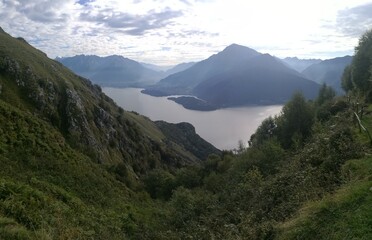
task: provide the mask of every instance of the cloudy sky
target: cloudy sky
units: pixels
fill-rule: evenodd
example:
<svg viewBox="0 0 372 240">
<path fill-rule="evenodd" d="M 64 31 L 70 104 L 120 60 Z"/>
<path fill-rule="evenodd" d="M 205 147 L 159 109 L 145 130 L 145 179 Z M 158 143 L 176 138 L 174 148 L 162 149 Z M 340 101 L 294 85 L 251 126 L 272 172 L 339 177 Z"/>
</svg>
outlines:
<svg viewBox="0 0 372 240">
<path fill-rule="evenodd" d="M 264 53 L 269 53 L 278 57 L 295 56 L 302 58 L 320 58 L 324 59 L 351 54 L 361 34 L 372 27 L 372 1 L 359 0 L 194 0 L 0 0 L 0 26 L 11 35 L 24 37 L 29 43 L 47 53 L 49 57 L 64 56 L 71 56 L 79 54 L 93 54 L 103 56 L 117 54 L 139 61 L 163 65 L 171 65 L 184 62 L 201 60 L 224 49 L 228 45 L 235 43 L 250 47 Z"/>
</svg>

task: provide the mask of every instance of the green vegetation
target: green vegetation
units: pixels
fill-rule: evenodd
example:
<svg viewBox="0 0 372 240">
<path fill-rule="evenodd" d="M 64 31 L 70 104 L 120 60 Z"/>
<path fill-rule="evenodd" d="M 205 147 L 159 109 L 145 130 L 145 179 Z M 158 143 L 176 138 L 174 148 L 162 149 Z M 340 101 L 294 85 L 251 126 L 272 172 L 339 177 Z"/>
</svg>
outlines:
<svg viewBox="0 0 372 240">
<path fill-rule="evenodd" d="M 238 154 L 225 151 L 221 153 L 198 137 L 189 124 L 154 123 L 135 113 L 129 113 L 118 107 L 95 86 L 76 76 L 23 41 L 0 32 L 0 239 L 315 239 L 372 239 L 372 197 L 372 148 L 368 136 L 356 119 L 356 115 L 365 129 L 372 129 L 372 105 L 360 101 L 368 98 L 369 88 L 356 87 L 362 80 L 354 81 L 347 97 L 335 97 L 334 91 L 325 85 L 320 90 L 318 98 L 309 103 L 299 92 L 285 105 L 280 115 L 266 119 L 251 138 L 249 148 L 240 150 Z M 358 55 L 370 47 L 357 47 Z M 358 69 L 356 60 L 348 69 Z M 345 74 L 354 76 L 354 70 Z"/>
<path fill-rule="evenodd" d="M 358 160 L 352 160 L 346 163 L 343 168 L 344 176 L 348 183 L 331 195 L 326 196 L 322 200 L 314 202 L 310 202 L 305 205 L 293 219 L 279 226 L 280 235 L 280 239 L 371 239 L 372 235 L 371 224 L 372 226 L 372 192 L 371 187 L 372 165 L 372 159 L 369 157 Z"/>
</svg>

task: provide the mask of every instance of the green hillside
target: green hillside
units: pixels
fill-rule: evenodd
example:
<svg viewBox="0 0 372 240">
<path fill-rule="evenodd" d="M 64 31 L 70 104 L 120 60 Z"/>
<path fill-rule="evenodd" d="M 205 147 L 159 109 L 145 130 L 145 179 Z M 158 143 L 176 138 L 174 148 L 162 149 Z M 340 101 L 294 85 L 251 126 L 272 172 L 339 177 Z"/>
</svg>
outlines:
<svg viewBox="0 0 372 240">
<path fill-rule="evenodd" d="M 155 211 L 149 197 L 144 191 L 141 179 L 153 168 L 170 169 L 206 160 L 200 158 L 166 137 L 156 125 L 148 119 L 137 114 L 124 111 L 102 92 L 99 86 L 93 85 L 87 80 L 75 75 L 60 64 L 48 58 L 45 54 L 31 46 L 21 38 L 16 39 L 0 30 L 0 159 L 1 163 L 0 174 L 0 239 L 34 239 L 70 239 L 83 238 L 121 239 L 127 235 L 126 224 L 131 228 L 131 221 L 139 208 L 140 221 L 146 221 L 146 208 Z M 219 154 L 219 150 L 212 147 L 208 149 L 193 149 L 199 151 Z"/>
<path fill-rule="evenodd" d="M 281 114 L 264 120 L 249 141 L 250 148 L 239 147 L 238 152 L 219 151 L 196 135 L 192 126 L 186 123 L 177 124 L 155 123 L 140 115 L 124 111 L 87 80 L 77 76 L 21 39 L 15 39 L 0 30 L 0 239 L 315 239 L 371 239 L 372 199 L 372 147 L 368 132 L 372 130 L 371 73 L 365 71 L 371 69 L 372 30 L 362 37 L 351 65 L 344 73 L 343 84 L 349 96 L 335 98 L 334 90 L 323 84 L 315 101 L 308 101 L 299 92 L 284 106 Z"/>
</svg>

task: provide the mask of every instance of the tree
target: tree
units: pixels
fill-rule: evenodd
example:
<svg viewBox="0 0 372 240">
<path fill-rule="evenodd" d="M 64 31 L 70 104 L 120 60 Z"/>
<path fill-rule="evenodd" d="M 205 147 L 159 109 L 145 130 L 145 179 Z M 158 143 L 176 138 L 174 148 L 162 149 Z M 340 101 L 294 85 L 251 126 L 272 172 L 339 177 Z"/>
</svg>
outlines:
<svg viewBox="0 0 372 240">
<path fill-rule="evenodd" d="M 355 49 L 355 55 L 352 62 L 352 78 L 353 82 L 356 86 L 359 89 L 363 92 L 370 91 L 371 84 L 370 82 L 371 78 L 372 56 L 372 29 L 363 34 L 359 40 L 359 44 Z"/>
<path fill-rule="evenodd" d="M 311 104 L 307 103 L 304 97 L 301 93 L 296 93 L 288 103 L 283 107 L 282 114 L 277 120 L 278 135 L 278 139 L 281 144 L 283 148 L 290 148 L 294 142 L 298 141 L 301 145 L 306 138 L 310 136 L 311 130 L 314 120 L 314 112 Z"/>
<path fill-rule="evenodd" d="M 353 86 L 351 70 L 351 65 L 347 66 L 346 66 L 343 73 L 341 81 L 341 84 L 344 91 L 347 92 L 353 90 Z"/>
<path fill-rule="evenodd" d="M 155 169 L 148 174 L 144 180 L 146 190 L 150 194 L 152 198 L 159 198 L 167 200 L 171 197 L 173 189 L 175 188 L 175 179 L 173 175 L 166 171 L 161 169 Z"/>
<path fill-rule="evenodd" d="M 342 78 L 342 86 L 345 91 L 357 90 L 365 96 L 368 100 L 372 100 L 371 97 L 372 89 L 372 29 L 362 35 L 362 36 L 359 40 L 358 46 L 356 46 L 355 50 L 355 54 L 352 61 L 351 65 L 345 68 Z"/>
<path fill-rule="evenodd" d="M 328 86 L 324 83 L 323 84 L 320 89 L 319 92 L 318 96 L 316 100 L 316 104 L 319 106 L 320 106 L 326 102 L 332 100 L 335 96 L 336 94 L 332 87 Z"/>
<path fill-rule="evenodd" d="M 270 116 L 263 121 L 256 131 L 251 137 L 249 142 L 250 146 L 257 146 L 261 145 L 266 141 L 271 138 L 274 134 L 275 130 L 277 126 L 276 122 L 274 118 Z"/>
</svg>

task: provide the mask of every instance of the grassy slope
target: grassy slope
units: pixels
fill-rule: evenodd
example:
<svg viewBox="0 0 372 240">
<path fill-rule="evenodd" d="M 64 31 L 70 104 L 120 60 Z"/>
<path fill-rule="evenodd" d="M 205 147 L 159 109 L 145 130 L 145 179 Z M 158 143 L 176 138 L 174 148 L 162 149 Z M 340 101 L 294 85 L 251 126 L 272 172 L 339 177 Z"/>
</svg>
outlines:
<svg viewBox="0 0 372 240">
<path fill-rule="evenodd" d="M 15 109 L 10 105 L 0 100 L 0 155 L 0 239 L 120 239 L 137 234 L 144 231 L 142 236 L 146 236 L 146 231 L 155 232 L 150 226 L 160 227 L 162 224 L 154 224 L 153 214 L 161 215 L 146 193 L 133 192 L 122 183 L 116 180 L 115 176 L 100 165 L 94 163 L 86 156 L 71 148 L 65 141 L 62 135 L 43 121 L 29 113 Z"/>
<path fill-rule="evenodd" d="M 337 190 L 333 193 L 329 194 L 319 201 L 312 201 L 305 204 L 292 219 L 278 225 L 278 239 L 372 239 L 372 158 L 369 153 L 371 149 L 367 135 L 363 132 L 358 134 L 358 140 L 366 145 L 366 156 L 361 159 L 347 161 L 342 167 L 342 171 L 345 183 Z M 372 116 L 364 116 L 363 123 L 368 129 L 372 129 Z"/>
<path fill-rule="evenodd" d="M 99 232 L 110 232 L 104 224 L 93 230 L 91 225 L 93 219 L 100 217 L 104 219 L 102 206 L 112 207 L 117 201 L 125 201 L 128 191 L 126 187 L 116 181 L 97 165 L 92 163 L 90 159 L 70 148 L 65 142 L 62 136 L 57 131 L 38 119 L 29 114 L 17 110 L 0 100 L 0 122 L 1 126 L 0 159 L 2 167 L 0 171 L 0 214 L 2 221 L 0 233 L 1 238 L 13 237 L 19 234 L 26 237 L 40 234 L 46 237 L 67 236 L 82 236 Z"/>
</svg>

